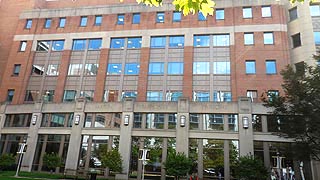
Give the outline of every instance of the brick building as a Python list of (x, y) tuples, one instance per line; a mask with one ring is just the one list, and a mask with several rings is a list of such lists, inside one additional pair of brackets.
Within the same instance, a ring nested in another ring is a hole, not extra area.
[[(279, 72), (288, 64), (295, 64), (303, 61), (313, 64), (312, 57), (316, 50), (316, 45), (320, 43), (320, 30), (318, 25), (320, 13), (319, 5), (300, 4), (291, 5), (286, 1), (252, 1), (218, 0), (214, 16), (204, 17), (200, 14), (182, 16), (167, 0), (159, 9), (136, 4), (134, 0), (125, 0), (122, 4), (117, 0), (59, 0), (55, 1), (35, 0), (20, 0), (14, 5), (7, 0), (1, 0), (0, 5), (0, 18), (3, 23), (0, 28), (0, 71), (1, 75), (0, 98), (0, 137), (0, 153), (16, 153), (18, 144), (25, 141), (28, 145), (22, 164), (22, 171), (47, 171), (42, 159), (45, 153), (57, 153), (64, 161), (64, 166), (55, 170), (60, 172), (75, 173), (77, 169), (86, 171), (91, 168), (101, 168), (100, 154), (101, 150), (118, 148), (123, 160), (123, 172), (116, 177), (125, 179), (132, 175), (141, 178), (142, 162), (138, 160), (136, 153), (138, 149), (146, 148), (151, 150), (151, 160), (146, 166), (146, 173), (165, 179), (165, 173), (162, 164), (167, 157), (167, 153), (173, 151), (186, 153), (198, 164), (194, 172), (202, 179), (217, 177), (220, 173), (226, 179), (233, 179), (232, 161), (240, 155), (253, 154), (263, 160), (266, 167), (270, 169), (274, 167), (274, 156), (279, 152), (284, 157), (283, 166), (293, 166), (297, 171), (297, 165), (288, 152), (291, 140), (278, 137), (280, 120), (269, 114), (269, 110), (262, 105), (260, 98), (262, 94), (282, 93), (281, 86), (282, 78)], [(311, 161), (305, 163), (305, 175), (310, 179), (319, 179), (319, 164)]]

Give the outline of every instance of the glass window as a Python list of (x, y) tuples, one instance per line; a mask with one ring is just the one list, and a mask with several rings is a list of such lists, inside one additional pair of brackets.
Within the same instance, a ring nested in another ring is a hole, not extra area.
[(264, 44), (274, 44), (274, 40), (273, 33), (271, 32), (264, 32)]
[(247, 90), (247, 92), (246, 96), (250, 98), (252, 102), (255, 102), (256, 101), (258, 97), (258, 93), (257, 90)]
[(97, 75), (99, 64), (85, 64), (84, 75), (92, 76), (93, 75)]
[(147, 94), (147, 101), (162, 101), (163, 97), (163, 95), (161, 91), (148, 91)]
[(183, 95), (184, 94), (180, 91), (175, 91), (177, 92), (173, 91), (168, 91), (166, 94), (166, 101), (178, 101), (179, 97), (182, 97)]
[(292, 37), (292, 40), (293, 48), (300, 47), (301, 45), (301, 40), (300, 33), (290, 36)]
[(170, 36), (169, 39), (169, 47), (183, 47), (184, 45), (184, 36)]
[(320, 5), (318, 4), (314, 4), (316, 5), (310, 5), (310, 15), (313, 16), (320, 16)]
[(149, 74), (152, 75), (163, 75), (164, 71), (164, 63), (162, 62), (152, 62), (154, 63), (149, 63)]
[(151, 114), (148, 113), (147, 115), (146, 122), (146, 129), (163, 129), (164, 127), (164, 114), (157, 114), (151, 113), (153, 114), (149, 113)]
[(101, 15), (97, 15), (96, 17), (95, 15), (95, 24), (93, 25), (97, 26), (101, 26), (102, 22), (102, 16)]
[(232, 101), (232, 97), (231, 92), (225, 91), (214, 91), (213, 98), (214, 102), (230, 102)]
[(120, 75), (121, 73), (122, 68), (122, 64), (118, 63), (110, 63), (112, 64), (108, 64), (107, 75)]
[(66, 19), (65, 17), (61, 18), (60, 17), (59, 24), (59, 28), (64, 28), (65, 27)]
[(45, 26), (43, 26), (47, 29), (51, 27), (52, 18), (51, 20), (51, 18), (47, 18), (45, 21)]
[(94, 94), (94, 90), (89, 90), (85, 91), (81, 91), (80, 93), (80, 97), (84, 97), (85, 99), (89, 101), (93, 101)]
[(193, 74), (209, 74), (209, 62), (193, 62)]
[(43, 98), (44, 102), (53, 102), (53, 100), (55, 92), (54, 90), (45, 90), (43, 94)]
[(102, 39), (89, 39), (89, 43), (88, 50), (100, 50), (102, 42)]
[(166, 37), (162, 36), (164, 37), (160, 36), (162, 37), (151, 37), (151, 48), (164, 48), (166, 45)]
[(213, 65), (213, 69), (214, 67), (213, 72), (215, 74), (230, 74), (230, 62), (226, 61), (223, 61), (219, 62), (214, 62)]
[(80, 75), (82, 72), (82, 64), (69, 64), (68, 75)]
[(140, 13), (134, 13), (132, 17), (132, 24), (140, 24)]
[(57, 64), (49, 64), (47, 70), (46, 75), (51, 76), (55, 76), (59, 75), (59, 70), (58, 72), (59, 65)]
[(219, 114), (204, 114), (203, 117), (203, 129), (206, 130), (215, 130), (222, 131), (223, 129), (224, 120), (223, 116), (225, 115)]
[(295, 7), (289, 10), (289, 15), (290, 21), (292, 21), (298, 18), (297, 7)]
[(133, 128), (142, 128), (142, 114), (140, 113), (134, 113)]
[(236, 115), (228, 115), (228, 125), (229, 131), (234, 131), (234, 132), (238, 131), (238, 116)]
[(13, 75), (18, 76), (20, 72), (21, 64), (15, 64), (14, 66)]
[(271, 17), (271, 6), (263, 6), (261, 7), (262, 17)]
[(276, 74), (276, 61), (274, 60), (267, 60), (266, 63), (266, 74)]
[(254, 60), (248, 60), (245, 62), (246, 70), (246, 74), (255, 74), (256, 73), (256, 69), (255, 62)]
[(208, 19), (201, 13), (203, 12), (198, 12), (198, 20), (201, 21), (205, 21)]
[(254, 33), (244, 33), (244, 44), (247, 45), (253, 45), (254, 43)]
[(32, 65), (32, 75), (43, 75), (44, 71), (44, 65)]
[(280, 96), (279, 95), (279, 91), (277, 90), (268, 90), (267, 97), (268, 95), (269, 101), (272, 101), (272, 98)]
[(138, 63), (127, 63), (125, 66), (125, 75), (138, 75), (139, 73), (140, 68), (140, 64)]
[(62, 51), (64, 48), (64, 40), (54, 40), (56, 41), (52, 41), (52, 49), (51, 47), (52, 51)]
[(252, 18), (252, 8), (250, 7), (247, 7), (243, 8), (243, 18)]
[(168, 62), (168, 74), (171, 75), (179, 75), (183, 74), (183, 62)]
[(206, 102), (210, 101), (210, 93), (208, 92), (193, 92), (193, 101)]
[(21, 41), (20, 44), (19, 52), (20, 51), (22, 52), (26, 50), (27, 42), (28, 41)]
[(221, 35), (213, 35), (213, 46), (229, 46), (230, 42), (229, 44), (229, 36), (228, 34), (225, 34)]
[(32, 19), (27, 19), (26, 22), (25, 29), (31, 29), (32, 25)]
[(316, 45), (320, 45), (320, 32), (314, 32), (314, 36), (315, 42)]
[(126, 98), (136, 98), (137, 96), (137, 92), (135, 91), (126, 91), (122, 92), (122, 94), (121, 99)]
[(215, 14), (216, 12), (216, 17), (215, 15), (216, 20), (224, 20), (225, 16), (224, 18), (225, 14), (224, 9), (216, 9)]
[(13, 89), (8, 89), (7, 93), (7, 97), (6, 101), (8, 102), (12, 102), (14, 95), (15, 90)]
[(117, 24), (120, 25), (124, 25), (124, 14), (119, 14), (117, 17)]
[(29, 102), (33, 102), (37, 100), (38, 100), (39, 91), (29, 90), (26, 91), (26, 92), (24, 101)]
[(141, 37), (138, 37), (134, 38), (128, 38), (127, 44), (127, 48), (141, 48), (142, 37), (141, 39)]
[(65, 90), (64, 92), (63, 101), (66, 102), (71, 102), (75, 100), (76, 95), (76, 91), (74, 90)]
[(175, 11), (174, 13), (173, 11), (173, 22), (181, 22), (181, 12), (179, 12)]
[(195, 35), (194, 38), (194, 46), (197, 47), (209, 47), (210, 43), (210, 36), (208, 35)]
[(117, 90), (105, 90), (103, 100), (105, 102), (117, 102), (118, 100), (119, 91)]
[(4, 125), (4, 127), (28, 127), (30, 126), (31, 118), (32, 114), (7, 114), (6, 117)]
[(177, 114), (168, 114), (168, 129), (176, 129), (177, 118)]
[(36, 51), (41, 52), (48, 52), (49, 50), (50, 45), (50, 41), (38, 41), (37, 46), (37, 47)]
[(73, 40), (73, 45), (72, 50), (84, 50), (86, 46), (86, 40), (84, 39), (77, 39)]
[(82, 27), (87, 26), (87, 17), (86, 16), (82, 16), (80, 22), (80, 26)]
[(110, 46), (112, 47), (109, 47), (115, 49), (120, 48), (124, 48), (124, 38), (111, 38), (111, 45)]
[(159, 23), (164, 23), (164, 16), (165, 16), (164, 12), (157, 12), (156, 17), (156, 22)]

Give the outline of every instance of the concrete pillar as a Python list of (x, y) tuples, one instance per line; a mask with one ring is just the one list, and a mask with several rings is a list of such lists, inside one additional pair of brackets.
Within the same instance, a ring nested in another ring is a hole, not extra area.
[(267, 142), (263, 142), (263, 146), (264, 160), (264, 164), (267, 169), (270, 170), (271, 166), (270, 161), (270, 154), (269, 143)]
[[(178, 110), (176, 132), (176, 152), (180, 152), (186, 154), (184, 155), (188, 156), (189, 144), (189, 103), (188, 98), (180, 98), (178, 101)], [(185, 122), (182, 122), (183, 118)]]
[(168, 140), (167, 138), (163, 138), (162, 149), (162, 155), (161, 170), (161, 180), (165, 180), (166, 178), (166, 172), (164, 168), (164, 162), (165, 162), (167, 158), (168, 146)]
[(33, 114), (32, 114), (30, 126), (28, 131), (28, 135), (26, 143), (28, 145), (26, 153), (24, 153), (23, 160), (21, 166), (21, 171), (26, 171), (31, 172), (32, 168), (33, 160), (34, 158), (37, 145), (38, 135), (38, 131), (41, 125), (42, 117), (42, 112), (41, 114), (43, 102), (36, 102), (34, 106)]
[(229, 144), (230, 140), (224, 140), (224, 178), (225, 180), (229, 180), (230, 178), (230, 149)]
[(198, 176), (201, 180), (203, 177), (203, 139), (199, 139), (197, 140), (198, 150)]
[[(119, 149), (122, 159), (123, 163), (122, 164), (122, 170), (121, 174), (116, 174), (116, 179), (128, 179), (129, 175), (130, 160), (131, 152), (131, 144), (132, 138), (131, 133), (132, 135), (133, 120), (134, 116), (133, 111), (134, 99), (130, 98), (125, 98), (123, 102), (122, 112), (122, 121), (120, 127), (120, 136)], [(127, 125), (126, 123), (126, 118), (128, 121)]]
[[(240, 97), (238, 100), (239, 121), (239, 146), (240, 156), (252, 155), (254, 154), (253, 141), (253, 130), (252, 121), (251, 106), (251, 102), (250, 98), (244, 97)], [(248, 128), (244, 128), (244, 126), (243, 119), (246, 118), (248, 119)]]
[(79, 98), (75, 100), (77, 101), (76, 102), (74, 114), (72, 129), (69, 142), (69, 146), (68, 149), (66, 162), (65, 167), (65, 172), (68, 174), (75, 175), (78, 165), (81, 142), (82, 137), (81, 135), (81, 131), (84, 124), (85, 119), (85, 115), (84, 111), (85, 105), (86, 102), (84, 98)]
[[(0, 104), (0, 133), (1, 131), (1, 129), (4, 127), (5, 119), (6, 118), (5, 115), (6, 104), (2, 104), (1, 106)], [(0, 135), (1, 138), (1, 133)]]

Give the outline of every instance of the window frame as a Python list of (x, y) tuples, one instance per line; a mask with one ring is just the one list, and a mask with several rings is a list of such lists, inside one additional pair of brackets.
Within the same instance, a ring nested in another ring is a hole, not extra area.
[[(224, 20), (225, 18), (225, 9), (216, 9), (215, 12), (215, 19), (218, 20)], [(218, 15), (223, 15), (223, 17), (222, 18)]]
[[(181, 22), (182, 17), (181, 12), (177, 11), (173, 11), (172, 16), (172, 22)], [(175, 16), (176, 15), (178, 16)]]
[(45, 19), (44, 28), (47, 29), (51, 28), (52, 19), (51, 18), (47, 18)]
[(27, 47), (27, 41), (20, 41), (19, 52), (25, 52)]
[(59, 19), (59, 24), (58, 28), (64, 28), (66, 24), (66, 17), (62, 17), (60, 18)]
[(12, 102), (14, 97), (15, 89), (8, 89), (7, 91), (7, 95), (6, 102)]
[(119, 25), (124, 25), (125, 21), (125, 14), (118, 14), (117, 16), (117, 20), (116, 24)]
[[(272, 17), (272, 6), (268, 5), (269, 6), (262, 6), (261, 9), (261, 17), (265, 18), (269, 18)], [(265, 10), (268, 12), (263, 11)], [(268, 14), (263, 14), (266, 13)]]
[[(263, 33), (264, 45), (274, 45), (275, 44), (274, 39), (274, 33), (272, 32), (265, 32)], [(268, 35), (270, 35), (271, 33), (271, 38), (268, 37)]]
[[(166, 46), (167, 40), (166, 36), (151, 36), (150, 41), (150, 48), (165, 48)], [(158, 41), (155, 40), (158, 39), (162, 41), (160, 45), (157, 44)]]
[[(164, 75), (164, 62), (150, 62), (149, 64), (148, 71), (148, 75)], [(155, 71), (158, 69), (157, 67), (153, 67), (153, 65), (160, 65), (159, 68), (159, 71)]]
[(165, 21), (165, 12), (157, 12), (156, 15), (156, 23), (164, 23)]
[(244, 35), (244, 45), (251, 46), (249, 45), (254, 45), (255, 44), (254, 33), (252, 32), (245, 32)]
[[(302, 46), (301, 37), (300, 31), (299, 33), (297, 33), (293, 35), (291, 35), (291, 39), (293, 48), (297, 48)], [(294, 39), (297, 38), (299, 39)]]
[[(170, 75), (183, 75), (184, 71), (184, 62), (168, 62), (167, 74)], [(174, 71), (177, 70), (179, 71)]]
[[(194, 62), (193, 63), (193, 75), (209, 75), (210, 73), (210, 62), (208, 61), (201, 61), (201, 62), (196, 61)], [(202, 71), (200, 72), (196, 70), (206, 70), (202, 72)], [(206, 69), (201, 69), (204, 67)], [(204, 64), (201, 63), (206, 63)], [(198, 67), (200, 68), (197, 68)]]
[(141, 14), (139, 13), (133, 13), (132, 18), (132, 24), (140, 24), (141, 20)]
[[(120, 63), (108, 63), (107, 70), (107, 75), (121, 75), (122, 71), (122, 64)], [(118, 67), (113, 67), (116, 66)]]
[(102, 24), (102, 20), (103, 22), (102, 17), (103, 19), (102, 15), (95, 15), (94, 27), (95, 26), (101, 26)]
[(294, 7), (288, 10), (289, 16), (289, 22), (293, 21), (297, 19), (298, 19), (298, 15), (297, 6)]
[[(277, 74), (277, 65), (276, 60), (267, 60), (265, 61), (266, 73), (268, 75), (273, 75)], [(272, 64), (272, 68), (271, 66)]]
[(19, 76), (21, 68), (21, 64), (14, 64), (13, 73), (12, 75), (15, 76)]
[[(87, 43), (87, 39), (73, 39), (72, 46), (72, 51), (84, 51), (86, 49)], [(80, 41), (84, 42), (81, 48), (79, 48), (77, 46), (79, 46), (75, 43), (79, 41), (80, 43)], [(76, 47), (78, 48), (76, 48), (74, 47)]]
[[(210, 35), (194, 35), (193, 38), (193, 42), (194, 40), (193, 45), (195, 47), (210, 47), (210, 41), (211, 43), (210, 39)], [(197, 43), (202, 41), (203, 42), (205, 43), (199, 44)]]
[[(185, 40), (184, 35), (178, 35), (174, 36), (169, 36), (169, 48), (183, 48), (184, 46), (184, 42)], [(181, 43), (180, 40), (184, 41)], [(178, 42), (175, 41), (178, 40)]]
[(88, 22), (88, 17), (86, 16), (81, 16), (80, 19), (80, 27), (86, 27)]
[(31, 29), (32, 27), (32, 19), (28, 19), (27, 18), (26, 23), (24, 28), (27, 29)]
[[(245, 71), (247, 75), (257, 74), (256, 73), (256, 61), (254, 60), (246, 60), (245, 63)], [(250, 69), (253, 68), (252, 70)]]

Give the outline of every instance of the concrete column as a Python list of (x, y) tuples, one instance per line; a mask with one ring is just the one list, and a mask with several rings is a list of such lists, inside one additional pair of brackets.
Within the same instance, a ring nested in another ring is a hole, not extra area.
[(268, 132), (267, 120), (267, 116), (266, 115), (262, 115), (261, 118), (262, 132)]
[[(81, 131), (84, 124), (85, 118), (84, 107), (85, 109), (85, 99), (80, 98), (76, 100), (73, 123), (72, 128), (67, 155), (66, 163), (65, 168), (65, 172), (68, 174), (75, 174), (78, 166), (79, 156), (82, 136), (81, 135)], [(78, 120), (79, 117), (79, 122), (80, 123), (76, 124), (74, 122)]]
[[(181, 152), (188, 156), (189, 138), (189, 102), (187, 98), (180, 98), (178, 102), (178, 113), (177, 118), (176, 141), (176, 152)], [(184, 115), (185, 119), (184, 126), (182, 126), (181, 120)]]
[[(240, 156), (251, 155), (255, 154), (254, 153), (253, 142), (253, 129), (252, 122), (251, 105), (251, 101), (249, 98), (245, 97), (240, 97), (238, 100), (239, 121), (239, 146)], [(244, 129), (243, 119), (246, 118), (248, 119), (248, 128)]]
[(197, 140), (198, 148), (198, 176), (201, 180), (203, 177), (203, 139), (199, 139)]
[[(163, 165), (167, 158), (167, 154), (168, 150), (167, 151), (168, 145), (168, 140), (167, 138), (163, 138), (162, 149), (162, 155), (161, 170), (161, 180), (165, 180), (166, 178), (166, 172), (164, 168), (164, 165)], [(168, 117), (167, 115), (166, 117)]]
[[(134, 99), (130, 98), (125, 98), (123, 102), (122, 112), (122, 121), (120, 127), (120, 136), (119, 149), (122, 159), (123, 163), (122, 166), (122, 170), (121, 174), (116, 174), (116, 179), (128, 179), (129, 175), (130, 160), (131, 152), (131, 144), (132, 138), (131, 133), (132, 135), (133, 120), (134, 116), (133, 111)], [(125, 119), (128, 118), (128, 124), (125, 124)]]
[[(2, 104), (4, 105), (0, 105), (0, 131), (1, 132), (1, 129), (4, 127), (5, 121), (6, 116), (5, 115), (6, 104)], [(1, 133), (0, 135), (1, 138)]]
[(263, 142), (263, 146), (264, 160), (264, 164), (267, 169), (270, 170), (271, 165), (270, 164), (270, 156), (269, 143), (267, 142)]
[(23, 160), (21, 166), (21, 171), (26, 171), (31, 172), (32, 168), (33, 160), (34, 158), (37, 145), (38, 135), (38, 131), (40, 127), (42, 119), (42, 112), (41, 114), (42, 108), (42, 102), (36, 102), (34, 106), (33, 114), (32, 114), (30, 126), (28, 131), (28, 135), (26, 143), (28, 145), (26, 153), (24, 153)]

